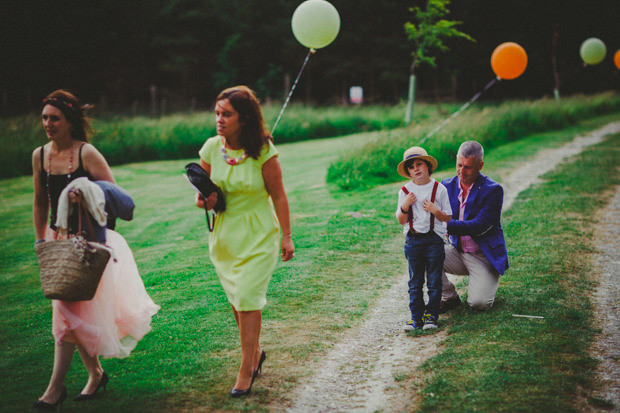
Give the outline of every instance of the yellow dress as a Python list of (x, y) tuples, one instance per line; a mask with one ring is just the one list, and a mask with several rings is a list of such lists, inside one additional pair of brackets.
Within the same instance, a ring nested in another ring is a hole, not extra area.
[[(249, 311), (262, 309), (266, 303), (266, 294), (268, 285), (278, 260), (279, 242), (279, 225), (269, 195), (266, 190), (262, 174), (262, 164), (279, 153), (272, 142), (264, 146), (258, 159), (248, 157), (241, 164), (230, 165), (224, 160), (222, 152), (223, 140), (219, 135), (208, 139), (199, 152), (199, 157), (211, 166), (211, 180), (222, 189), (226, 202), (226, 211), (216, 216), (213, 231), (210, 235), (209, 242), (210, 256), (229, 301), (237, 311)], [(231, 158), (239, 159), (245, 151), (227, 149), (226, 153)]]

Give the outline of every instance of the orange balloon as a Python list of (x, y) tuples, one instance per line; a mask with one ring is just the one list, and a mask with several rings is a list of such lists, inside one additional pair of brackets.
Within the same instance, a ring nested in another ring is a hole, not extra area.
[(620, 69), (620, 49), (615, 53), (614, 58), (614, 62), (617, 69)]
[(524, 49), (519, 44), (512, 42), (506, 42), (499, 45), (494, 51), (491, 58), (491, 65), (493, 70), (497, 77), (508, 80), (517, 78), (525, 71), (527, 64), (527, 55)]

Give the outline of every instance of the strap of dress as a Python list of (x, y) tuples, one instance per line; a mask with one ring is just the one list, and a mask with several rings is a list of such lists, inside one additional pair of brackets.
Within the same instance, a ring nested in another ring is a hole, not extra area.
[[(44, 147), (42, 144), (41, 149), (41, 154), (40, 158), (41, 166), (41, 170), (42, 174), (45, 170), (44, 169)], [(86, 143), (82, 143), (79, 148), (79, 157), (78, 155), (79, 161), (79, 165), (82, 166), (83, 166), (82, 157), (82, 150), (85, 144)]]
[[(78, 157), (79, 161), (79, 167), (83, 167), (82, 156), (82, 150), (85, 144), (86, 143), (82, 143), (79, 148), (79, 153)], [(78, 169), (77, 167), (76, 170)]]

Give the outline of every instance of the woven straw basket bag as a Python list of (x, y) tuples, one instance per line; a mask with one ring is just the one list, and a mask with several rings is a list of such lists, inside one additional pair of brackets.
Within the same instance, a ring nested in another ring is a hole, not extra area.
[[(83, 236), (81, 225), (82, 205), (78, 202), (79, 210), (79, 234), (70, 239), (57, 240), (40, 243), (35, 246), (40, 272), (41, 285), (45, 297), (49, 299), (57, 299), (67, 301), (83, 301), (92, 299), (95, 293), (101, 277), (111, 255), (109, 247), (100, 243), (88, 241)], [(93, 234), (92, 225), (89, 219), (89, 225)]]

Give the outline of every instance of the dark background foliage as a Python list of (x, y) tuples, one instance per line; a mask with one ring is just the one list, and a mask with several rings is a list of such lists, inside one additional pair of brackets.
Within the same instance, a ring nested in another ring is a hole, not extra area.
[[(169, 111), (209, 107), (218, 91), (234, 84), (248, 84), (264, 99), (282, 100), (300, 68), (307, 51), (292, 35), (290, 19), (300, 0), (92, 0), (4, 0), (0, 5), (1, 26), (0, 113), (7, 115), (38, 109), (41, 98), (54, 89), (69, 88), (85, 99), (115, 111), (132, 109), (148, 112), (154, 85), (156, 101), (166, 100)], [(552, 94), (555, 82), (552, 64), (552, 40), (555, 32), (557, 65), (562, 94), (581, 92), (591, 93), (620, 87), (620, 76), (613, 63), (613, 55), (620, 47), (617, 0), (578, 1), (574, 0), (458, 0), (451, 5), (450, 19), (463, 22), (458, 28), (477, 40), (473, 43), (458, 38), (450, 42), (450, 52), (438, 57), (436, 68), (422, 67), (418, 70), (418, 97), (468, 99), (494, 77), (489, 62), (492, 51), (502, 42), (513, 41), (522, 45), (528, 53), (528, 68), (522, 77), (491, 89), (484, 98), (515, 97), (538, 97)], [(294, 96), (294, 100), (320, 104), (345, 102), (350, 85), (362, 85), (367, 103), (394, 103), (406, 97), (411, 48), (402, 26), (412, 18), (409, 7), (425, 4), (424, 0), (331, 0), (341, 16), (341, 30), (337, 39), (312, 57)], [(578, 49), (585, 39), (592, 36), (601, 38), (607, 45), (607, 57), (602, 64), (583, 68)]]

